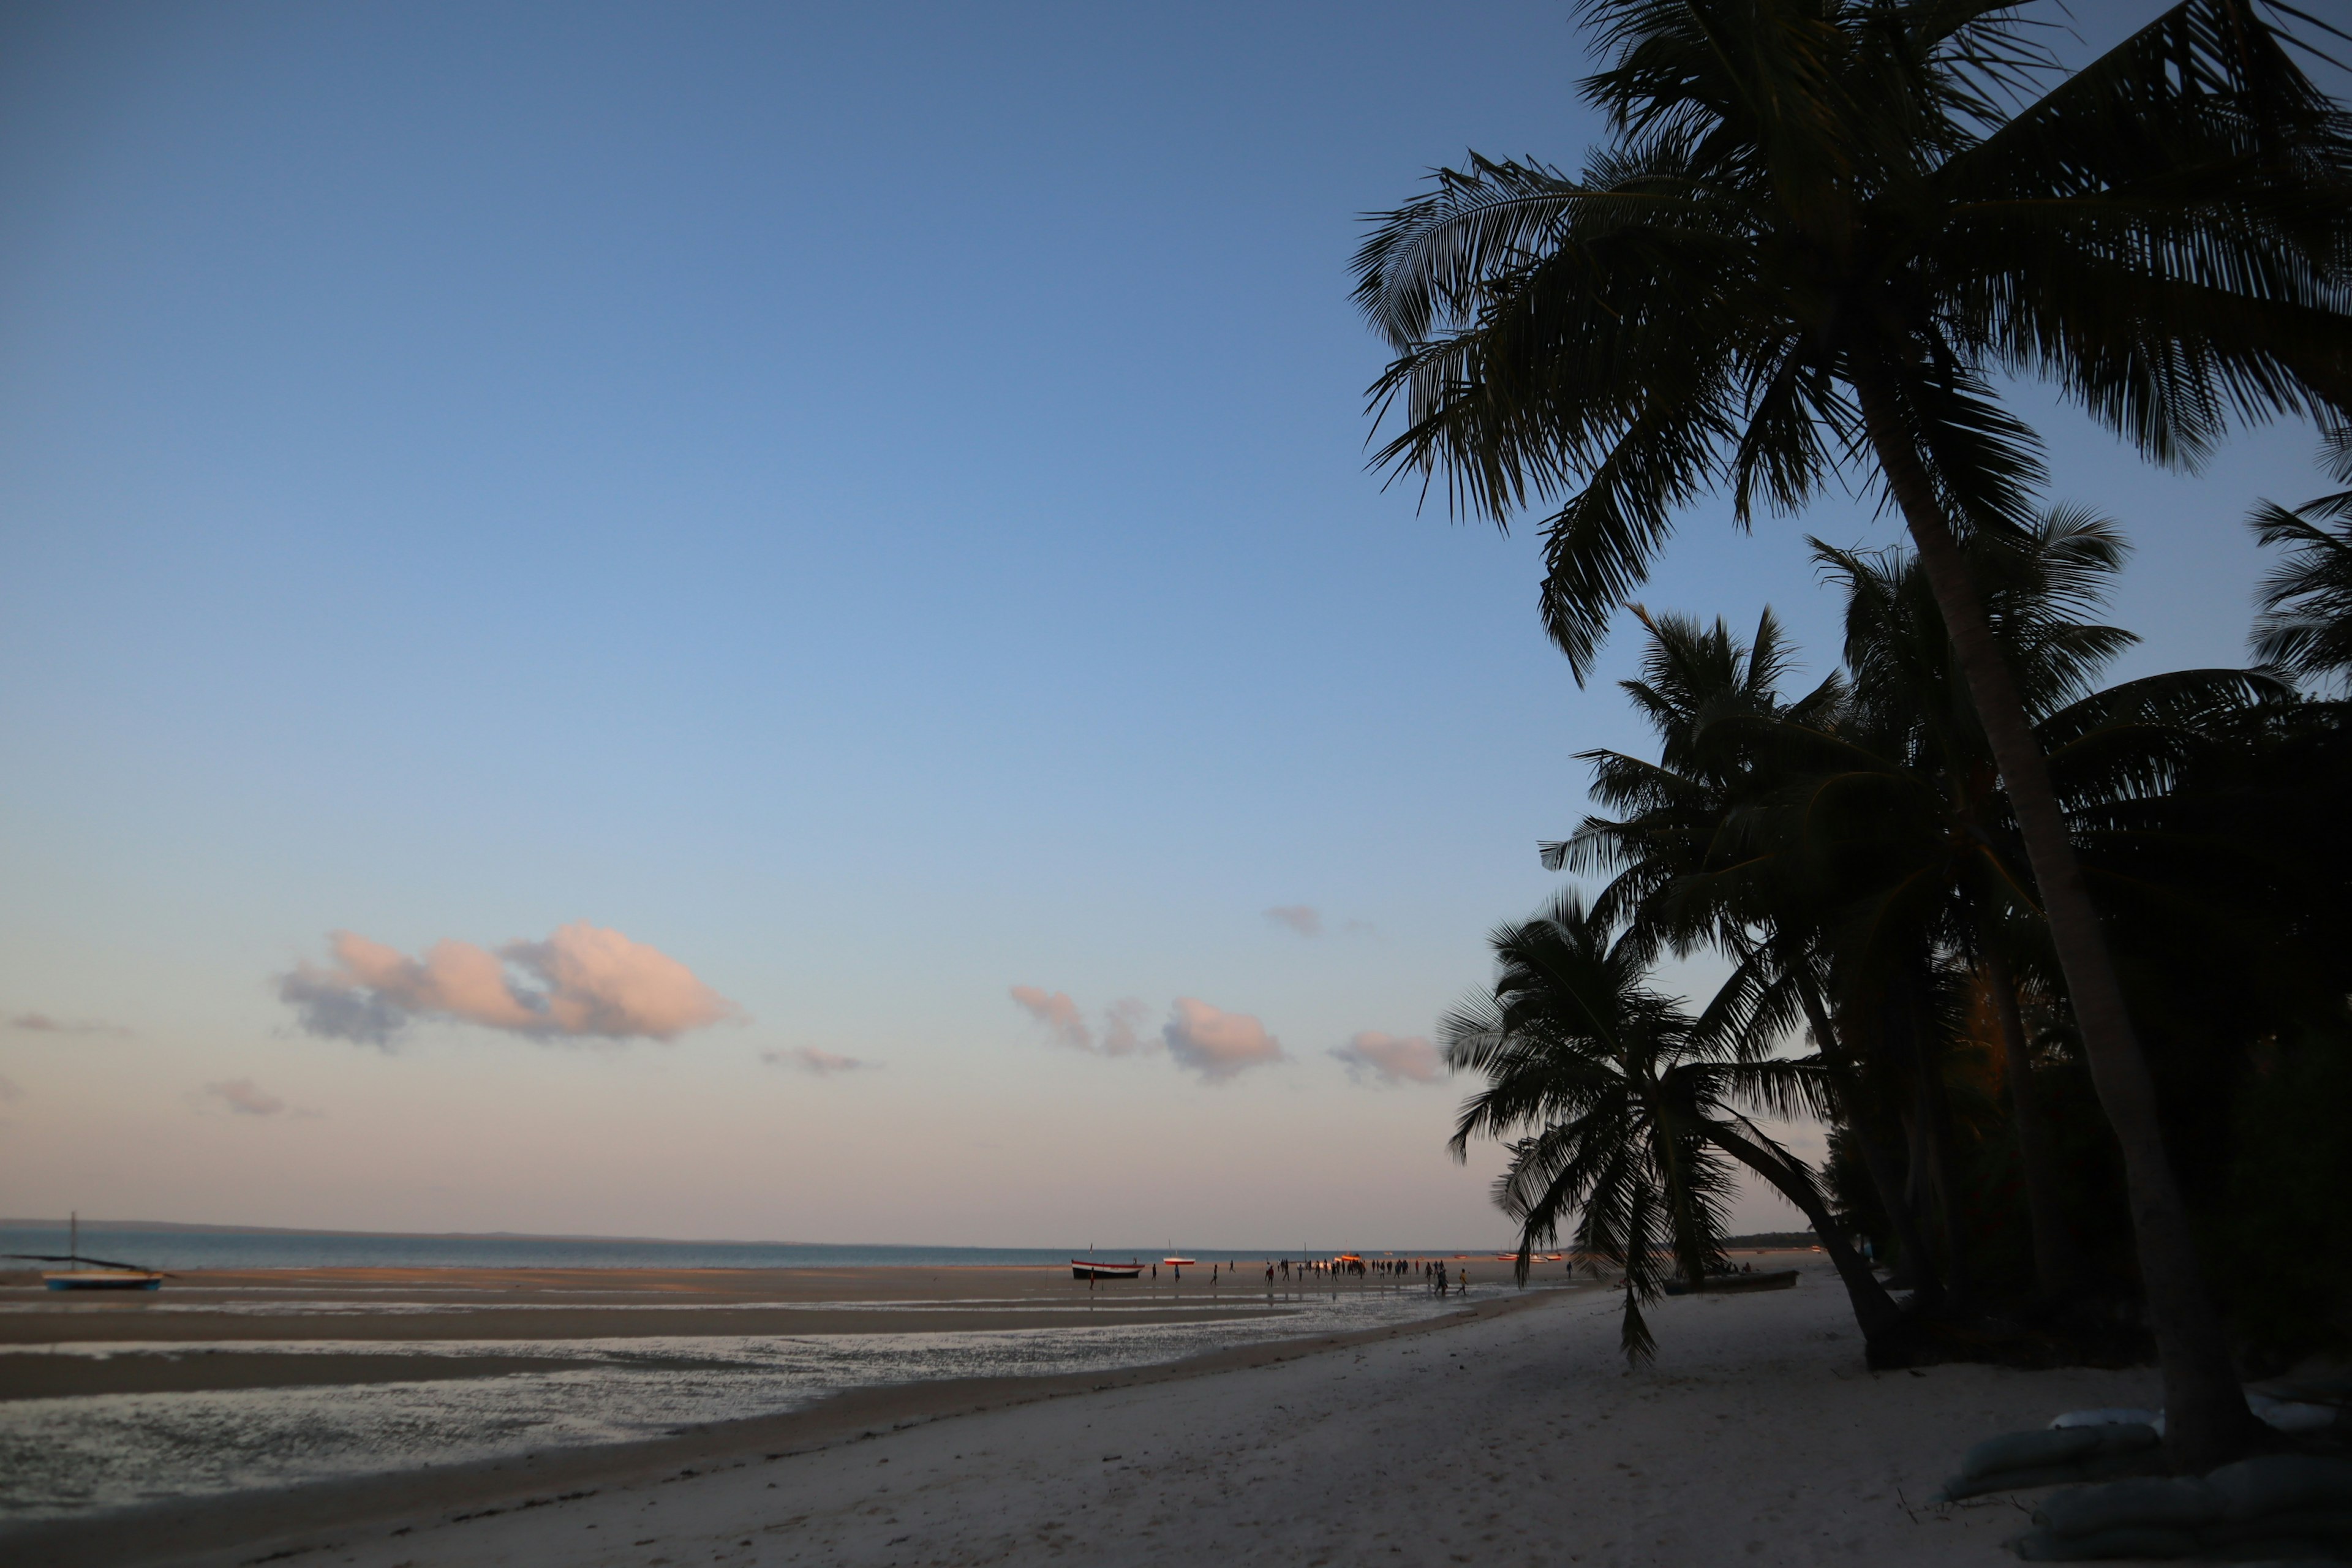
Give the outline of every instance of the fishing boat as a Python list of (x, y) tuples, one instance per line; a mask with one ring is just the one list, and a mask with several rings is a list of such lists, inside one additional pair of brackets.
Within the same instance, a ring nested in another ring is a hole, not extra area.
[[(47, 1288), (52, 1290), (159, 1290), (164, 1278), (163, 1274), (125, 1265), (119, 1268), (97, 1267), (43, 1272), (42, 1278)], [(97, 1263), (95, 1259), (75, 1259), (81, 1262)]]
[(1086, 1280), (1107, 1279), (1138, 1279), (1146, 1266), (1140, 1262), (1111, 1263), (1073, 1258), (1071, 1262), (1074, 1279)]
[(1197, 1259), (1187, 1257), (1169, 1256), (1160, 1260), (1163, 1265), (1176, 1267), (1197, 1266)]
[[(1798, 1269), (1786, 1269), (1743, 1273), (1710, 1274), (1705, 1277), (1701, 1290), (1707, 1294), (1746, 1293), (1794, 1288), (1798, 1278)], [(1664, 1284), (1664, 1294), (1677, 1296), (1691, 1293), (1687, 1279), (1675, 1277)]]
[(160, 1289), (166, 1275), (138, 1265), (84, 1257), (79, 1253), (78, 1212), (69, 1217), (69, 1250), (68, 1255), (39, 1255), (19, 1254), (0, 1255), (26, 1260), (68, 1264), (68, 1268), (42, 1271), (42, 1279), (48, 1290), (152, 1291)]

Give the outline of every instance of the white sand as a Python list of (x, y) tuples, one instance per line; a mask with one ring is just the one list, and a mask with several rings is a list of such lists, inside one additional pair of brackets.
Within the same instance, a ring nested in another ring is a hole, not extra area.
[(604, 1485), (593, 1497), (453, 1523), (441, 1514), (245, 1546), (193, 1562), (224, 1565), (302, 1547), (296, 1567), (569, 1568), (574, 1565), (1020, 1563), (1066, 1556), (1123, 1564), (1223, 1563), (1453, 1564), (2006, 1563), (1999, 1543), (2028, 1522), (2017, 1501), (1999, 1495), (1948, 1508), (1927, 1502), (1969, 1443), (2077, 1407), (2151, 1403), (2154, 1371), (2027, 1373), (1969, 1366), (1870, 1374), (1835, 1278), (1813, 1263), (1795, 1290), (1740, 1298), (1668, 1300), (1655, 1311), (1656, 1365), (1629, 1375), (1616, 1355), (1614, 1300), (1564, 1293), (1505, 1317), (1257, 1367), (957, 1416), (770, 1461), (757, 1454), (692, 1477)]

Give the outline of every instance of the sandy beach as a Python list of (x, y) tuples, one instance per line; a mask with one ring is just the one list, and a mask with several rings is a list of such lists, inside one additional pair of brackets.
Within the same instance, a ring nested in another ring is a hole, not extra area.
[(242, 1563), (296, 1555), (368, 1568), (437, 1565), (1016, 1563), (1088, 1554), (1130, 1563), (1247, 1562), (1449, 1563), (1990, 1563), (2025, 1515), (2005, 1496), (1947, 1507), (1926, 1500), (1979, 1436), (2043, 1423), (2057, 1410), (2153, 1399), (2153, 1371), (2024, 1373), (1973, 1365), (1868, 1373), (1834, 1278), (1810, 1258), (1795, 1290), (1661, 1303), (1656, 1365), (1629, 1373), (1615, 1354), (1615, 1302), (1593, 1291), (1492, 1292), (1465, 1313), (1348, 1336), (1246, 1346), (1182, 1363), (1090, 1377), (980, 1381), (861, 1392), (783, 1417), (719, 1426), (659, 1442), (539, 1453), (519, 1461), (184, 1503), (11, 1533), (10, 1561), (25, 1564)]

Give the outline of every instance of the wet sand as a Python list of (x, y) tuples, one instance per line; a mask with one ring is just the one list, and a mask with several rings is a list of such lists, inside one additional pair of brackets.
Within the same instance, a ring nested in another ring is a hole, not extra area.
[(1121, 1321), (1181, 1321), (1228, 1310), (1269, 1310), (1262, 1279), (1250, 1289), (1198, 1279), (1101, 1283), (1090, 1289), (1065, 1267), (730, 1270), (486, 1270), (361, 1268), (188, 1272), (154, 1292), (62, 1293), (42, 1290), (34, 1274), (0, 1274), (0, 1346), (79, 1342), (369, 1340), (404, 1342), (898, 1331), (1024, 1327), (1070, 1321), (1074, 1311), (1119, 1312)]
[[(341, 1533), (363, 1524), (383, 1527), (387, 1540), (401, 1540), (420, 1518), (462, 1522), (530, 1512), (651, 1479), (672, 1482), (822, 1451), (954, 1417), (1275, 1365), (1363, 1343), (1521, 1311), (1559, 1290), (1506, 1291), (1490, 1281), (1481, 1297), (1415, 1323), (1234, 1346), (1158, 1365), (1050, 1376), (948, 1379), (856, 1389), (784, 1414), (713, 1424), (657, 1440), (549, 1449), (509, 1458), (184, 1500), (0, 1530), (0, 1545), (13, 1568), (118, 1568), (184, 1560), (236, 1563), (313, 1551), (319, 1532)], [(836, 1270), (831, 1282), (783, 1280), (800, 1300), (830, 1303), (854, 1294), (874, 1303), (937, 1301), (943, 1289), (963, 1302), (993, 1303), (1018, 1293), (1046, 1308), (1066, 1300), (1055, 1282), (1034, 1270)], [(650, 1293), (735, 1291), (750, 1302), (775, 1299), (736, 1276), (711, 1280), (698, 1274), (620, 1280), (600, 1276), (584, 1281), (567, 1277), (539, 1280), (533, 1289), (583, 1289), (629, 1304)], [(1161, 1311), (1147, 1280), (1140, 1289), (1098, 1287), (1096, 1296)], [(386, 1271), (336, 1271), (349, 1291), (373, 1290)], [(452, 1287), (483, 1298), (512, 1282), (501, 1276)], [(1264, 1314), (1263, 1280), (1252, 1310)], [(267, 1278), (260, 1289), (277, 1296), (275, 1278)], [(289, 1531), (313, 1544), (286, 1544)], [(142, 1360), (117, 1355), (97, 1366)]]
[[(1286, 1293), (1212, 1285), (1205, 1268), (1184, 1279), (1100, 1283), (1091, 1290), (1063, 1267), (736, 1270), (478, 1270), (362, 1268), (186, 1272), (155, 1292), (71, 1294), (43, 1290), (35, 1273), (0, 1273), (0, 1402), (80, 1394), (278, 1387), (484, 1376), (575, 1364), (545, 1352), (549, 1342), (966, 1331), (1069, 1326), (1087, 1321), (1132, 1324), (1205, 1322), (1281, 1314)], [(528, 1342), (536, 1353), (510, 1358), (430, 1355), (434, 1342)], [(221, 1350), (239, 1343), (293, 1347), (329, 1343), (399, 1343), (399, 1355)], [(85, 1353), (38, 1354), (59, 1345)]]
[(373, 1568), (554, 1568), (558, 1565), (1000, 1563), (1084, 1555), (1137, 1564), (1393, 1563), (1402, 1564), (1987, 1563), (2025, 1519), (2015, 1500), (1998, 1495), (1948, 1508), (1925, 1501), (1970, 1442), (2071, 1408), (2148, 1402), (2154, 1371), (2026, 1373), (1967, 1365), (1877, 1375), (1865, 1372), (1842, 1291), (1819, 1260), (1800, 1259), (1805, 1274), (1792, 1291), (1665, 1300), (1654, 1311), (1658, 1363), (1630, 1373), (1615, 1352), (1616, 1302), (1586, 1291), (1494, 1292), (1467, 1313), (1319, 1342), (1264, 1344), (1123, 1373), (866, 1389), (788, 1415), (714, 1426), (672, 1439), (148, 1509), (5, 1536), (8, 1559), (27, 1568), (167, 1563), (206, 1568), (278, 1558)]

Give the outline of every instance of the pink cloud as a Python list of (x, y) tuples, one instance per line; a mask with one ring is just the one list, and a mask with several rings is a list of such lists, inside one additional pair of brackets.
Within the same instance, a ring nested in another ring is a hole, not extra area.
[(249, 1078), (205, 1084), (204, 1092), (219, 1100), (236, 1113), (260, 1116), (275, 1115), (286, 1110), (286, 1101), (262, 1090)]
[(419, 960), (350, 931), (331, 932), (332, 963), (321, 966), (304, 962), (278, 980), (279, 998), (296, 1008), (299, 1026), (311, 1034), (386, 1046), (415, 1018), (464, 1022), (535, 1037), (672, 1039), (684, 1032), (741, 1015), (739, 1007), (712, 990), (677, 960), (614, 931), (580, 921), (562, 926), (542, 942), (512, 942), (493, 951), (457, 940), (438, 942)]
[(880, 1064), (811, 1047), (798, 1047), (788, 1051), (764, 1051), (761, 1059), (772, 1065), (794, 1068), (821, 1077), (827, 1077), (841, 1073), (872, 1069)]
[(1425, 1037), (1401, 1037), (1376, 1031), (1364, 1031), (1356, 1035), (1345, 1045), (1328, 1053), (1347, 1065), (1351, 1077), (1361, 1079), (1368, 1074), (1389, 1085), (1404, 1082), (1436, 1083), (1446, 1074), (1443, 1055)]
[(1150, 1047), (1139, 1031), (1148, 1010), (1139, 999), (1123, 999), (1104, 1009), (1099, 1035), (1087, 1022), (1083, 1009), (1066, 993), (1048, 993), (1035, 986), (1015, 985), (1008, 993), (1013, 1001), (1051, 1033), (1057, 1043), (1077, 1050), (1111, 1057), (1129, 1056)]
[(1066, 993), (1047, 993), (1036, 986), (1013, 985), (1010, 990), (1011, 998), (1037, 1022), (1046, 1027), (1058, 1042), (1076, 1049), (1091, 1051), (1094, 1047), (1093, 1036), (1077, 1005)]
[(1179, 998), (1174, 1004), (1161, 1037), (1177, 1064), (1198, 1072), (1210, 1082), (1223, 1082), (1249, 1068), (1279, 1060), (1283, 1054), (1278, 1041), (1255, 1016), (1225, 1012), (1195, 998)]

